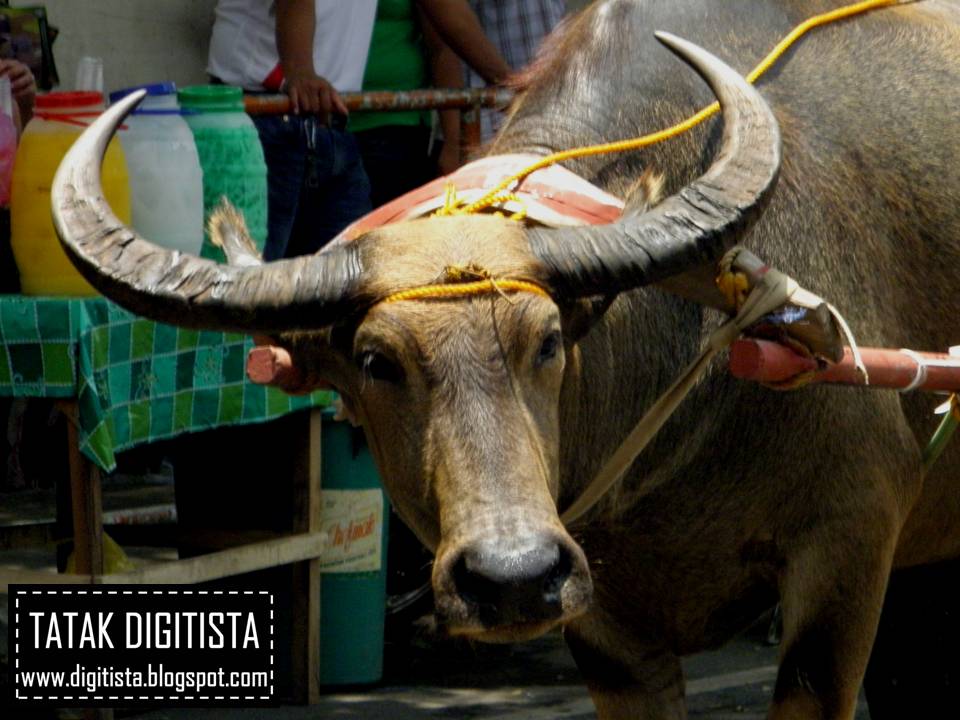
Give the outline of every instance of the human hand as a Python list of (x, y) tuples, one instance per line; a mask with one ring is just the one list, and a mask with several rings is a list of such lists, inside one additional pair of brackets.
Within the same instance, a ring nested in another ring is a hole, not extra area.
[(10, 79), (12, 95), (19, 101), (22, 98), (32, 97), (35, 96), (37, 89), (34, 76), (29, 68), (24, 64), (16, 60), (8, 59), (0, 60), (0, 76), (6, 76)]
[(328, 81), (312, 72), (287, 75), (284, 90), (291, 100), (294, 114), (318, 114), (325, 123), (329, 118), (330, 114), (334, 112), (344, 115), (348, 115), (348, 110), (337, 92)]

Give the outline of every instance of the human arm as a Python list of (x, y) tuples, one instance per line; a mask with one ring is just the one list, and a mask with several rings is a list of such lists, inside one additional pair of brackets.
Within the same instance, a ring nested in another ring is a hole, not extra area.
[[(464, 83), (462, 63), (454, 51), (444, 42), (428, 19), (421, 13), (420, 22), (430, 67), (433, 86), (440, 88), (462, 88)], [(441, 175), (448, 175), (461, 165), (460, 109), (439, 110), (440, 123), (444, 140), (437, 162), (438, 170)]]
[(285, 81), (284, 90), (290, 97), (294, 113), (318, 114), (325, 117), (334, 112), (346, 115), (348, 111), (337, 92), (327, 80), (316, 73), (313, 62), (313, 43), (316, 24), (314, 0), (276, 0), (276, 42)]
[(25, 64), (15, 60), (0, 60), (0, 76), (9, 76), (11, 87), (11, 92), (18, 108), (21, 123), (25, 125), (32, 117), (37, 88), (33, 74)]
[(501, 84), (511, 74), (511, 69), (492, 42), (488, 39), (475, 13), (466, 0), (416, 0), (418, 6), (432, 24), (442, 39), (482, 77), (490, 84)]

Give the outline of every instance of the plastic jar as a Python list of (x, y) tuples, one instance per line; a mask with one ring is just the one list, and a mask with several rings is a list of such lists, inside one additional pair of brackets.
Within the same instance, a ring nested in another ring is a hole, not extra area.
[(193, 134), (181, 115), (174, 83), (157, 83), (116, 91), (109, 96), (112, 105), (132, 92), (143, 88), (148, 94), (125, 121), (119, 135), (126, 160), (130, 184), (133, 227), (143, 236), (161, 246), (196, 255), (202, 250), (204, 217), (202, 173)]
[[(56, 171), (64, 155), (86, 127), (104, 108), (102, 94), (95, 92), (57, 92), (37, 97), (35, 113), (22, 134), (15, 162), (11, 190), (11, 243), (21, 282), (22, 292), (27, 295), (92, 296), (99, 294), (82, 277), (69, 260), (62, 248), (53, 226), (51, 210), (51, 186)], [(102, 184), (107, 200), (120, 221), (130, 223), (130, 194), (125, 163), (120, 144), (114, 139), (108, 147), (102, 168)]]
[[(244, 108), (242, 89), (237, 87), (221, 85), (183, 87), (177, 95), (186, 121), (193, 133), (203, 174), (204, 213), (207, 218), (225, 196), (244, 216), (250, 234), (261, 253), (267, 237), (267, 170), (257, 130)], [(213, 246), (205, 232), (201, 256), (223, 262), (225, 258), (221, 250)]]

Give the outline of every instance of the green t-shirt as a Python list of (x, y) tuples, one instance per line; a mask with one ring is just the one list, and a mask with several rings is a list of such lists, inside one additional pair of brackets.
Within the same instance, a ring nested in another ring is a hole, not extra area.
[[(421, 35), (412, 0), (379, 0), (369, 53), (363, 83), (363, 91), (400, 91), (428, 87), (429, 78)], [(354, 132), (387, 125), (419, 125), (426, 122), (426, 114), (420, 111), (376, 112), (358, 112), (351, 113), (349, 128)]]

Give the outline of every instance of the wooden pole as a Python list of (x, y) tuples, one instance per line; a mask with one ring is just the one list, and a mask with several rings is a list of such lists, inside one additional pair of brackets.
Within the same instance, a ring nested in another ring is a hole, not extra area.
[[(319, 703), (320, 649), (320, 560), (315, 558), (293, 565), (293, 634), (292, 650), (293, 658), (293, 697), (299, 702), (313, 705)], [(319, 533), (321, 512), (321, 427), (322, 409), (312, 409), (308, 415), (301, 453), (295, 468), (293, 482), (294, 531), (298, 533)]]

